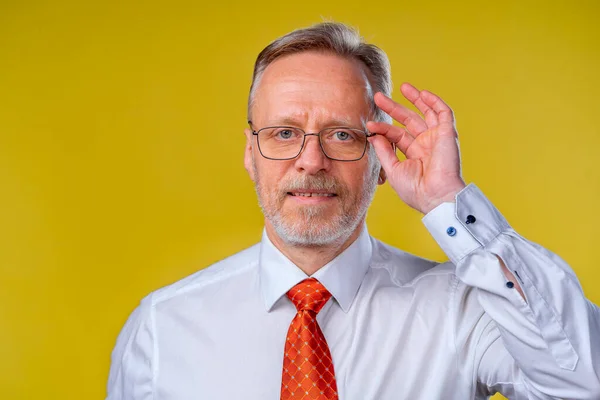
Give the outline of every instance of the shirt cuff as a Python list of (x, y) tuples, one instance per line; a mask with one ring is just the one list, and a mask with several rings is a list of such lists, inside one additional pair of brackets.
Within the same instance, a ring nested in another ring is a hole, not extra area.
[(462, 259), (475, 250), (488, 244), (502, 232), (510, 228), (506, 220), (502, 215), (485, 196), (475, 184), (470, 184), (456, 195), (456, 203), (445, 202), (439, 205), (423, 217), (422, 221), (439, 245), (454, 264), (458, 264)]

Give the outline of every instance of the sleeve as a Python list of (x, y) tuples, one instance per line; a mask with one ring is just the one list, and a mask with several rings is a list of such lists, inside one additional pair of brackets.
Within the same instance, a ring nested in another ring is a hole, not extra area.
[[(477, 394), (481, 396), (490, 396), (496, 393), (500, 393), (509, 399), (514, 400), (526, 400), (532, 398), (540, 398), (539, 395), (535, 397), (531, 395), (531, 391), (526, 387), (524, 379), (524, 375), (506, 349), (500, 336), (483, 349), (483, 357), (479, 359), (476, 390)], [(498, 331), (493, 322), (488, 328), (490, 336), (495, 336)]]
[[(478, 300), (485, 313), (492, 319), (500, 333), (501, 341), (487, 348), (476, 373), (478, 382), (488, 385), (492, 381), (501, 392), (503, 385), (519, 391), (514, 397), (536, 399), (558, 398), (577, 399), (600, 399), (600, 309), (586, 299), (574, 272), (560, 257), (518, 235), (508, 224), (504, 218), (475, 185), (471, 184), (456, 195), (456, 203), (443, 203), (424, 217), (423, 222), (456, 267), (456, 275), (465, 284), (476, 289)], [(524, 300), (503, 274), (499, 258), (516, 277), (525, 295)], [(500, 354), (500, 343), (514, 361), (519, 373), (513, 371), (508, 360), (499, 361), (495, 354)], [(518, 376), (518, 382), (510, 384)]]
[(116, 344), (111, 356), (111, 364), (107, 388), (107, 400), (153, 400), (153, 381), (155, 364), (154, 360), (155, 354), (154, 346), (153, 311), (151, 296), (143, 300), (130, 316), (118, 336)]

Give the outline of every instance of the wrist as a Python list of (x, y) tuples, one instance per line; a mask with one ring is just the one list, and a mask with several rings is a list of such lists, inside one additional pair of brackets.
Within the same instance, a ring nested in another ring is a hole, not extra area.
[(449, 189), (442, 195), (433, 199), (428, 202), (427, 206), (422, 209), (423, 214), (427, 214), (438, 206), (443, 203), (448, 202), (454, 203), (456, 200), (456, 195), (466, 187), (466, 184), (462, 181), (454, 185)]

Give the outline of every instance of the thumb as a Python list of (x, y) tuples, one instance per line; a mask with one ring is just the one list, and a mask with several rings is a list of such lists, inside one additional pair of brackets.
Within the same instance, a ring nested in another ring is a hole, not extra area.
[(391, 146), (389, 141), (381, 135), (375, 135), (368, 138), (368, 140), (374, 148), (381, 165), (385, 172), (388, 177), (390, 177), (393, 169), (397, 166), (400, 162), (395, 152), (395, 147)]

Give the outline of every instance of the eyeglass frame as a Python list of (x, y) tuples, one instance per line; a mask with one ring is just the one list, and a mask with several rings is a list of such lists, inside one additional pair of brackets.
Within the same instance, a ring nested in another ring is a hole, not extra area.
[[(366, 141), (362, 154), (357, 159), (345, 160), (331, 157), (326, 153), (321, 140), (321, 133), (326, 130), (335, 129), (347, 129), (362, 132), (368, 138), (376, 135), (376, 133), (371, 133), (366, 130), (363, 130), (355, 128), (341, 126), (327, 127), (316, 133), (306, 132), (302, 129), (297, 127), (283, 125), (281, 126), (269, 126), (254, 130), (251, 120), (248, 120), (252, 135), (257, 137), (258, 150), (263, 158), (271, 160), (280, 161), (291, 160), (297, 158), (302, 152), (306, 143), (306, 136), (317, 136), (318, 138), (319, 145), (324, 155), (330, 160), (344, 162), (352, 162), (361, 160), (364, 156), (369, 143)], [(259, 132), (265, 129), (269, 129), (270, 128), (286, 128), (297, 129), (303, 133), (303, 142), (298, 152), (294, 157), (284, 158), (277, 158), (267, 157), (263, 154), (258, 137)]]

